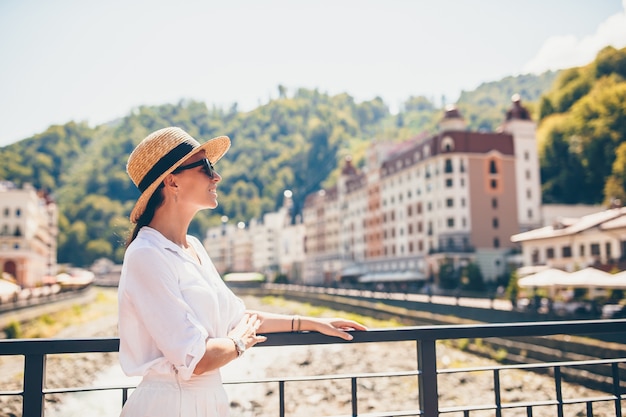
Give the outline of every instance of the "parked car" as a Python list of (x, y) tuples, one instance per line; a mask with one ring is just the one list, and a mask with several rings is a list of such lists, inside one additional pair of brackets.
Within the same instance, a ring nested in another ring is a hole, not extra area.
[(14, 302), (18, 300), (21, 291), (21, 287), (13, 282), (4, 278), (0, 278), (0, 303)]

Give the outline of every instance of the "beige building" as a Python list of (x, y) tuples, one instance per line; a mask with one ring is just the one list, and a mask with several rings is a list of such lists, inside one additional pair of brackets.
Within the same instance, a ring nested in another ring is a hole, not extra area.
[(271, 280), (280, 274), (286, 275), (291, 282), (301, 282), (304, 256), (304, 226), (298, 218), (292, 223), (292, 208), (293, 204), (291, 192), (285, 190), (283, 205), (278, 211), (265, 214), (261, 220), (253, 219), (247, 225), (240, 221), (236, 226), (228, 223), (228, 218), (224, 217), (221, 226), (208, 229), (204, 244), (217, 270), (222, 274), (230, 272), (260, 272)]
[(42, 284), (47, 276), (55, 276), (57, 272), (57, 252), (58, 216), (56, 204), (49, 196), (34, 189), (32, 185), (26, 184), (21, 188), (17, 187), (12, 182), (0, 182), (0, 267), (3, 273), (8, 273), (24, 288), (34, 287)]
[(552, 224), (541, 228), (513, 235), (510, 240), (521, 245), (523, 262), (524, 267), (546, 266), (572, 272), (593, 266), (608, 270), (615, 268), (620, 270), (624, 269), (626, 258), (626, 207), (620, 207), (585, 215), (579, 218), (556, 218)]

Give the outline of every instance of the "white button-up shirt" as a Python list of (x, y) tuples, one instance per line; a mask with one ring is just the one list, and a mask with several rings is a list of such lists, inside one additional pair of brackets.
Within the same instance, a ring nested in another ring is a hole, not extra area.
[(192, 245), (200, 260), (200, 265), (180, 247), (164, 237), (157, 230), (144, 226), (126, 250), (118, 291), (119, 307), (120, 365), (128, 376), (143, 376), (149, 373), (166, 374), (177, 372), (179, 377), (186, 380), (192, 377), (193, 371), (205, 352), (207, 338), (224, 337), (242, 319), (245, 309), (244, 304), (223, 282), (200, 241), (192, 236), (187, 236), (188, 243)]

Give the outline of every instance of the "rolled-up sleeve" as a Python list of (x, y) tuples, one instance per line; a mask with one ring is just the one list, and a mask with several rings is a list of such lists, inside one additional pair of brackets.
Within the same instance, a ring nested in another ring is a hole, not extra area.
[(206, 351), (206, 342), (209, 335), (183, 298), (179, 284), (178, 273), (157, 248), (145, 246), (133, 248), (131, 253), (127, 253), (124, 265), (124, 285), (120, 287), (120, 360), (132, 374), (142, 373), (151, 366), (164, 358), (177, 370), (180, 377), (187, 380), (191, 377), (196, 366)]

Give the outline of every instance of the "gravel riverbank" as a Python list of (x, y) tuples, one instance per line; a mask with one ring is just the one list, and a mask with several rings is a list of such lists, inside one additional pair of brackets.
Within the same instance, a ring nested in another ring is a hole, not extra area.
[[(308, 376), (325, 374), (336, 375), (355, 373), (401, 372), (415, 370), (417, 362), (415, 344), (410, 342), (369, 344), (255, 348), (223, 369), (224, 381), (235, 381), (257, 378)], [(287, 382), (285, 386), (285, 410), (287, 416), (307, 416), (351, 415), (351, 379), (338, 379), (307, 382)], [(383, 377), (359, 378), (358, 385), (358, 413), (419, 409), (417, 376), (387, 378)], [(47, 388), (89, 386), (100, 371), (110, 368), (117, 363), (117, 354), (54, 355), (47, 360)], [(492, 372), (479, 372), (440, 375), (438, 382), (441, 404), (445, 407), (494, 404)], [(231, 401), (232, 417), (275, 417), (279, 415), (279, 398), (278, 383), (228, 384), (227, 389)], [(548, 376), (512, 370), (500, 374), (502, 403), (508, 403), (556, 399), (554, 381)], [(116, 337), (116, 314), (104, 314), (99, 318), (65, 329), (55, 337)], [(493, 362), (441, 344), (437, 348), (439, 368), (459, 368), (493, 364)], [(0, 358), (0, 391), (21, 389), (23, 362), (10, 358)], [(256, 298), (244, 297), (249, 308), (286, 313), (303, 314), (296, 302), (266, 305)], [(0, 397), (0, 416), (21, 416), (21, 399), (15, 397)], [(581, 387), (563, 383), (563, 398), (575, 398), (603, 395)], [(593, 416), (600, 417), (616, 416), (613, 402), (594, 403)], [(585, 404), (566, 406), (564, 415), (569, 416), (585, 416)], [(556, 416), (555, 406), (533, 409), (533, 417)], [(46, 396), (46, 408), (62, 407), (62, 396)], [(526, 408), (504, 411), (503, 416), (526, 416)], [(494, 411), (472, 411), (471, 416), (494, 416)], [(462, 417), (462, 413), (445, 415)]]

